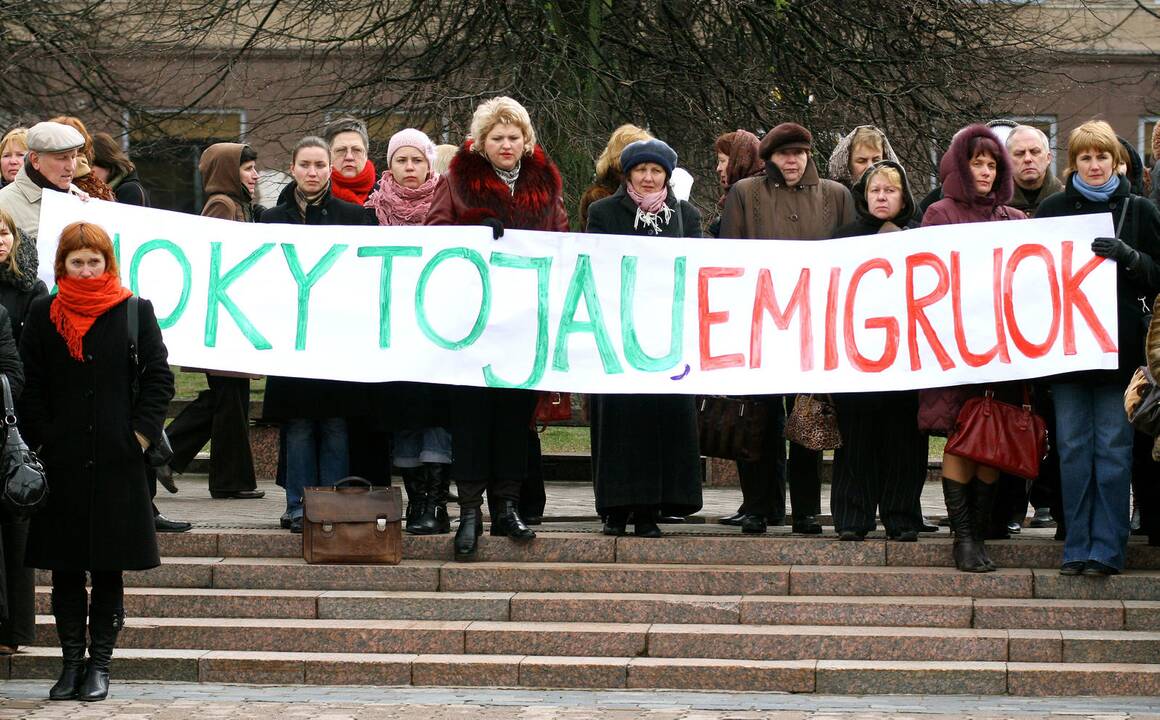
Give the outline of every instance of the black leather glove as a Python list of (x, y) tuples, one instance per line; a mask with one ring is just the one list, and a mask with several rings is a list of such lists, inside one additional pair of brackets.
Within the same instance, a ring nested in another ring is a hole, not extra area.
[(1099, 256), (1109, 258), (1126, 267), (1134, 265), (1139, 256), (1138, 251), (1117, 238), (1107, 237), (1096, 237), (1091, 244), (1091, 251)]
[(481, 220), (480, 225), (491, 228), (494, 240), (501, 238), (504, 234), (504, 227), (501, 221), (498, 218), (490, 217)]

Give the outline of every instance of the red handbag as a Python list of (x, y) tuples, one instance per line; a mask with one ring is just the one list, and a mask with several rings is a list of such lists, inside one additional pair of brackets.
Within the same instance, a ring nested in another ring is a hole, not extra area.
[(1041, 460), (1048, 454), (1048, 438), (1045, 420), (1032, 411), (1028, 388), (1024, 386), (1024, 404), (1018, 406), (995, 400), (993, 390), (988, 389), (983, 396), (969, 399), (964, 405), (957, 419), (956, 426), (945, 445), (945, 452), (1030, 480), (1038, 477)]
[(571, 420), (572, 416), (571, 397), (570, 393), (566, 393), (546, 391), (540, 391), (538, 395), (534, 416), (534, 425), (540, 425)]

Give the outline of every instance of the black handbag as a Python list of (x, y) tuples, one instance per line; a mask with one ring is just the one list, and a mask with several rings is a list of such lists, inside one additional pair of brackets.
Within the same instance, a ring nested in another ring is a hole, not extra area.
[(762, 443), (768, 420), (768, 409), (764, 402), (756, 398), (748, 397), (697, 396), (700, 453), (704, 456), (751, 462), (760, 460), (763, 448)]
[(3, 448), (0, 452), (0, 476), (4, 482), (0, 501), (9, 513), (16, 518), (23, 519), (31, 516), (47, 502), (49, 490), (45, 472), (39, 459), (29, 448), (19, 433), (10, 386), (6, 376), (0, 373), (0, 383), (3, 387), (4, 414), (3, 425), (6, 434)]
[[(134, 295), (128, 299), (127, 311), (130, 359), (132, 366), (132, 396), (135, 405), (139, 392), (140, 386), (139, 379), (142, 372), (139, 362), (138, 348), (139, 330), (139, 298)], [(150, 444), (148, 448), (144, 450), (144, 460), (149, 467), (160, 467), (168, 464), (174, 456), (174, 452), (167, 434), (163, 428), (157, 441)]]

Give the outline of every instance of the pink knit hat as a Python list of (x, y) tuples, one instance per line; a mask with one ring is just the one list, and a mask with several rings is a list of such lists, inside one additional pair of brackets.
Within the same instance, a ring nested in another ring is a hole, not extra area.
[(420, 151), (427, 159), (432, 174), (434, 173), (435, 153), (435, 146), (425, 133), (417, 129), (407, 128), (396, 133), (390, 138), (388, 146), (388, 164), (392, 161), (397, 150), (403, 147), (411, 147)]

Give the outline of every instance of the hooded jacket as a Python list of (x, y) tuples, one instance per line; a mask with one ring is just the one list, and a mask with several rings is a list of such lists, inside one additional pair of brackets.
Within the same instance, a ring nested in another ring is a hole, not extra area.
[(859, 130), (866, 129), (872, 130), (879, 135), (883, 149), (883, 158), (898, 164), (899, 160), (884, 132), (872, 125), (863, 125), (855, 128), (840, 140), (830, 156), (828, 170), (830, 179), (841, 183), (847, 187), (851, 187), (854, 182), (849, 168), (851, 147), (854, 136)]
[[(1014, 187), (1012, 162), (1003, 145), (988, 127), (981, 125), (973, 125), (965, 128), (957, 134), (941, 160), (939, 172), (943, 197), (928, 208), (922, 219), (922, 226), (1016, 219), (1026, 219), (1026, 215), (1021, 211), (1009, 206)], [(978, 137), (990, 137), (1001, 150), (996, 158), (996, 172), (991, 191), (984, 196), (980, 196), (975, 192), (970, 166), (971, 159), (969, 150), (970, 142)]]
[(1144, 191), (1143, 185), (1144, 177), (1144, 168), (1143, 159), (1134, 146), (1122, 137), (1117, 137), (1126, 155), (1127, 163), (1127, 180), (1129, 181), (1131, 193), (1137, 195), (1142, 195)]
[[(848, 237), (890, 232), (917, 227), (916, 213), (917, 209), (913, 194), (910, 188), (906, 172), (900, 163), (888, 160), (883, 160), (870, 166), (852, 189), (853, 200), (857, 219), (837, 230), (834, 237)], [(880, 220), (869, 212), (866, 189), (866, 181), (872, 170), (883, 166), (893, 167), (899, 172), (902, 182), (903, 205), (896, 216), (887, 220)]]
[(206, 201), (201, 213), (202, 216), (245, 222), (255, 221), (253, 210), (252, 197), (248, 189), (242, 184), (240, 176), (241, 154), (245, 145), (238, 143), (217, 143), (208, 147), (202, 154), (199, 165)]
[(850, 191), (840, 183), (820, 178), (812, 158), (810, 158), (800, 181), (794, 186), (787, 185), (783, 176), (775, 164), (767, 160), (765, 174), (740, 180), (728, 191), (719, 234), (721, 238), (811, 240), (832, 238), (836, 229), (855, 220), (854, 203)]

